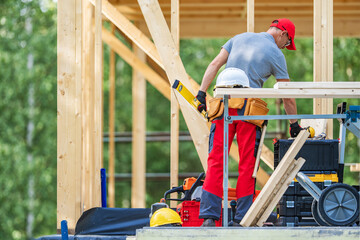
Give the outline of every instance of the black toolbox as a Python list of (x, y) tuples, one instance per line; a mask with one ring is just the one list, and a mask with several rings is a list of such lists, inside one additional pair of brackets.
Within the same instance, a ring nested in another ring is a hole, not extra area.
[(280, 216), (277, 221), (275, 225), (276, 226), (294, 227), (301, 226), (319, 226), (313, 218), (301, 217), (293, 216), (295, 217), (288, 217)]
[[(300, 171), (305, 174), (306, 174), (315, 185), (321, 190), (322, 190), (326, 187), (334, 183), (340, 182), (339, 181), (338, 176), (336, 172), (337, 171)], [(299, 182), (298, 182), (294, 179), (290, 184), (287, 189), (284, 195), (291, 195), (306, 196), (310, 194), (301, 186)]]
[[(334, 140), (307, 140), (295, 158), (303, 157), (306, 161), (300, 171), (339, 171), (339, 140)], [(278, 139), (274, 144), (274, 168), (276, 168), (281, 160), (284, 156), (292, 143), (293, 143), (294, 139)]]

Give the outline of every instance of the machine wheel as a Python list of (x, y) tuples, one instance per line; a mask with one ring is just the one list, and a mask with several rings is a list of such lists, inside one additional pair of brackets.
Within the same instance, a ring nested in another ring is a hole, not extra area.
[(359, 195), (357, 191), (352, 187), (348, 185), (340, 183), (337, 183), (325, 188), (320, 196), (318, 204), (318, 212), (320, 216), (324, 221), (330, 225), (335, 226), (345, 226), (353, 224), (357, 219), (359, 215)]
[(317, 203), (316, 199), (313, 199), (312, 205), (311, 208), (312, 214), (314, 219), (319, 226), (328, 226), (330, 225), (323, 220), (318, 212), (318, 201)]

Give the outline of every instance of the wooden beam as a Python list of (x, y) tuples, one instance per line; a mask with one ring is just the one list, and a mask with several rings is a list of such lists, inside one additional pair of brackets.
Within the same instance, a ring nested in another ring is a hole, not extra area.
[(82, 30), (83, 42), (82, 40), (83, 56), (82, 64), (83, 70), (82, 85), (83, 89), (82, 100), (82, 127), (83, 131), (82, 156), (82, 187), (81, 191), (82, 195), (81, 212), (88, 210), (92, 207), (92, 201), (94, 192), (92, 187), (91, 176), (93, 170), (94, 154), (94, 138), (91, 136), (94, 128), (94, 97), (95, 73), (94, 68), (95, 61), (94, 56), (95, 45), (94, 32), (94, 6), (84, 1), (83, 10), (83, 21)]
[[(113, 23), (138, 46), (158, 64), (162, 67), (162, 63), (158, 60), (160, 60), (160, 58), (157, 51), (155, 46), (147, 36), (145, 35), (131, 22), (113, 6), (106, 0), (102, 1), (103, 14)], [(94, 4), (94, 0), (89, 0)]]
[(67, 220), (68, 224), (69, 232), (73, 233), (75, 228), (76, 222), (81, 213), (81, 162), (82, 152), (81, 107), (82, 101), (81, 74), (82, 70), (81, 51), (81, 20), (82, 8), (81, 1), (65, 0), (58, 1), (57, 56), (57, 160), (57, 230), (61, 229), (61, 220)]
[(102, 155), (103, 145), (102, 129), (103, 121), (102, 117), (103, 109), (103, 101), (102, 97), (103, 93), (103, 62), (102, 39), (101, 31), (102, 27), (102, 19), (101, 0), (96, 0), (95, 9), (95, 62), (94, 69), (95, 73), (94, 94), (94, 127), (92, 136), (94, 140), (94, 145), (92, 146), (94, 149), (94, 162), (90, 163), (93, 170), (91, 173), (90, 180), (92, 183), (91, 189), (92, 193), (91, 203), (91, 207), (101, 206), (101, 188), (101, 184), (100, 171), (102, 163)]
[[(180, 22), (181, 27), (180, 32), (180, 39), (203, 38), (230, 38), (239, 33), (248, 31), (244, 20), (237, 17), (232, 18), (212, 19), (211, 18), (205, 19), (193, 18), (182, 19), (181, 17)], [(334, 16), (334, 36), (339, 37), (360, 37), (360, 29), (354, 28), (354, 26), (360, 25), (360, 19), (356, 18), (352, 19), (343, 17), (338, 17)], [(310, 19), (297, 16), (283, 16), (290, 18), (296, 26), (296, 37), (313, 37), (313, 25), (312, 14)], [(268, 17), (255, 16), (255, 32), (262, 32), (267, 30), (274, 19), (273, 15)], [(144, 31), (145, 36), (149, 34), (147, 31)]]
[(251, 206), (242, 220), (240, 224), (245, 227), (254, 226), (262, 226), (286, 190), (297, 173), (305, 162), (305, 160), (301, 158), (297, 160), (294, 159), (297, 154), (300, 150), (308, 137), (309, 133), (304, 130), (302, 130), (289, 148), (272, 175), (269, 180), (261, 191), (259, 195)]
[(273, 171), (274, 169), (274, 154), (269, 148), (264, 145), (263, 146), (261, 154), (261, 158), (266, 165), (267, 163), (267, 167), (268, 165)]
[(360, 89), (360, 82), (278, 82), (274, 85), (274, 89)]
[(269, 179), (270, 179), (270, 175), (269, 174), (265, 172), (263, 168), (259, 167), (259, 169), (257, 173), (256, 180), (256, 184), (257, 184), (262, 187), (264, 187)]
[[(114, 50), (110, 47), (109, 71), (109, 162), (108, 166), (109, 170), (109, 183), (108, 187), (109, 203), (109, 207), (114, 208), (115, 206), (115, 96), (116, 92), (115, 75), (115, 69), (116, 63), (115, 54)], [(116, 33), (115, 32), (115, 27), (112, 23), (111, 29), (112, 34)]]
[(165, 97), (170, 100), (170, 88), (167, 80), (165, 80), (161, 77), (147, 65), (142, 61), (127, 47), (107, 30), (103, 27), (103, 39), (105, 43), (112, 47), (117, 54), (121, 57), (130, 65), (137, 70), (142, 73), (149, 82), (151, 84)]
[[(333, 82), (333, 0), (314, 0), (314, 64), (313, 76), (314, 82)], [(313, 102), (313, 110), (314, 114), (333, 114), (333, 99), (321, 99), (315, 98)], [(333, 120), (329, 119), (327, 122), (327, 128), (326, 133), (328, 138), (331, 139), (333, 138)]]
[(360, 163), (357, 163), (350, 165), (350, 171), (353, 172), (360, 172)]
[(247, 32), (254, 32), (255, 28), (254, 21), (255, 17), (255, 7), (254, 0), (247, 0)]
[[(146, 184), (146, 176), (145, 178), (146, 170), (146, 120), (146, 81), (143, 75), (136, 69), (138, 68), (133, 68), (132, 91), (132, 110), (132, 124), (133, 122), (132, 133), (133, 138), (132, 147), (132, 177), (131, 204), (131, 208), (145, 208)], [(144, 52), (139, 49), (134, 43), (133, 48), (134, 54), (139, 60), (145, 64), (146, 57)]]
[(222, 97), (226, 94), (234, 98), (249, 97), (256, 97), (260, 96), (263, 98), (360, 98), (360, 89), (299, 89), (274, 89), (270, 88), (252, 89), (240, 89), (232, 88), (234, 89), (226, 88), (217, 88), (214, 92), (214, 97)]
[[(158, 2), (154, 0), (137, 0), (140, 6), (149, 29), (166, 71), (171, 85), (177, 79), (181, 80), (186, 87), (192, 92), (192, 88), (186, 72), (179, 55), (166, 22), (163, 16)], [(181, 95), (176, 92), (176, 96), (180, 105), (182, 112), (197, 151), (201, 162), (205, 170), (207, 169), (208, 134), (208, 130), (206, 122), (186, 101)]]
[[(171, 131), (170, 152), (170, 189), (178, 186), (179, 161), (179, 105), (176, 98), (174, 90), (171, 90), (171, 115), (170, 120), (171, 124)], [(171, 0), (171, 31), (172, 39), (174, 40), (175, 46), (179, 53), (179, 15), (180, 17), (179, 8), (179, 0)], [(176, 208), (178, 202), (174, 201), (170, 201), (170, 207)], [(170, 197), (174, 199), (178, 198), (177, 193), (172, 193)]]

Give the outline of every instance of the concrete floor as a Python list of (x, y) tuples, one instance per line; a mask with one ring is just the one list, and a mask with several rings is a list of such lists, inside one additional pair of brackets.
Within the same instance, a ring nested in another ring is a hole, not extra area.
[[(209, 240), (221, 239), (222, 240), (272, 240), (270, 239), (279, 240), (308, 240), (313, 239), (322, 240), (360, 240), (360, 227), (296, 227), (292, 228), (286, 227), (271, 227), (229, 228), (192, 228), (145, 228), (137, 230), (136, 235), (136, 240), (181, 240), (186, 239)], [(126, 238), (130, 240), (135, 238)]]

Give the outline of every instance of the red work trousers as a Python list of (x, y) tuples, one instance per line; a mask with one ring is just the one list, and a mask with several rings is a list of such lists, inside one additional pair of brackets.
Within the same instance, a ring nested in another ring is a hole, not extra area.
[[(236, 133), (237, 134), (237, 138), (239, 157), (240, 157), (238, 169), (239, 175), (236, 188), (236, 193), (237, 199), (254, 194), (255, 186), (255, 180), (252, 175), (254, 169), (255, 161), (256, 129), (256, 125), (239, 120), (235, 120), (232, 124), (229, 124), (229, 149)], [(223, 116), (222, 118), (213, 120), (210, 134), (209, 145), (208, 167), (204, 184), (202, 189), (221, 198), (223, 195), (223, 143), (224, 121)], [(233, 109), (229, 108), (229, 115), (238, 115), (238, 109)]]

